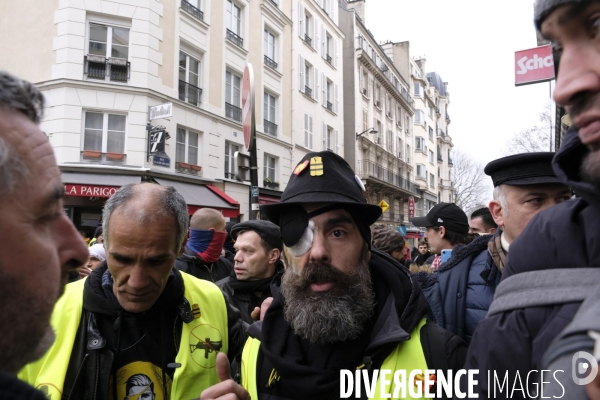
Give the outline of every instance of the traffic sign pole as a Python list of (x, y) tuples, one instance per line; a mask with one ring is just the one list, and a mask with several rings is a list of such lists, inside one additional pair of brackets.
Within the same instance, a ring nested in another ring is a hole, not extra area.
[(257, 218), (259, 207), (259, 192), (258, 181), (257, 158), (256, 133), (254, 105), (254, 78), (252, 65), (248, 63), (244, 71), (242, 82), (242, 116), (244, 139), (246, 148), (250, 153), (250, 175), (251, 179), (250, 202), (250, 219), (253, 220)]

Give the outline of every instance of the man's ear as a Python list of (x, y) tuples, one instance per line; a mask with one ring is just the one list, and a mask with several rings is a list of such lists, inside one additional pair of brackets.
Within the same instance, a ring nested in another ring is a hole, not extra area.
[(440, 235), (441, 238), (443, 239), (445, 236), (446, 230), (444, 226), (440, 226), (438, 231)]
[(489, 233), (491, 234), (495, 234), (497, 229), (496, 228), (492, 228), (488, 231), (490, 231)]
[(179, 250), (178, 257), (182, 255), (183, 254), (186, 247), (187, 241), (189, 240), (190, 236), (190, 231), (188, 228), (188, 231)]
[(495, 200), (491, 200), (489, 204), (489, 208), (492, 216), (495, 222), (498, 226), (504, 226), (504, 211), (499, 201)]
[(279, 249), (275, 248), (271, 250), (271, 253), (269, 257), (269, 264), (276, 264), (279, 259), (280, 259), (281, 253)]

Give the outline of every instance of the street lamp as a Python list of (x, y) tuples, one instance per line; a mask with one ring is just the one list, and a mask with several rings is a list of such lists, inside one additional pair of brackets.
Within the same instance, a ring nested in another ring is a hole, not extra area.
[(357, 139), (365, 133), (375, 134), (379, 132), (373, 128), (370, 128), (360, 133), (356, 133), (356, 137)]

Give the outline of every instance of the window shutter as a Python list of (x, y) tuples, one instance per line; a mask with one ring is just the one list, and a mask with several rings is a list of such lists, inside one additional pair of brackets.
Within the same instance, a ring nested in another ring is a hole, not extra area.
[(309, 147), (308, 142), (309, 144), (308, 125), (308, 114), (305, 113), (304, 116), (304, 129), (305, 137), (304, 146), (308, 148)]
[(371, 94), (372, 92), (374, 96), (374, 88), (373, 79), (369, 77), (368, 79), (368, 83), (369, 87), (368, 88), (367, 95)]
[(321, 26), (321, 52), (322, 58), (326, 59), (327, 52), (326, 45), (326, 39), (327, 39), (325, 27), (322, 24)]
[(313, 149), (313, 120), (312, 116), (309, 116), (309, 148), (312, 149)]
[(313, 49), (317, 50), (318, 52), (319, 36), (319, 25), (318, 20), (314, 17), (313, 16), (313, 21), (314, 39), (312, 45)]
[(339, 25), (338, 21), (339, 19), (339, 11), (337, 1), (332, 1), (333, 5), (332, 8), (333, 14), (333, 20), (335, 24), (335, 25)]
[(334, 86), (334, 101), (333, 103), (334, 111), (337, 115), (338, 111), (339, 102), (338, 99), (338, 86), (336, 83)]
[(304, 39), (305, 32), (304, 19), (305, 18), (304, 7), (301, 1), (300, 1), (298, 6), (299, 20), (299, 27), (298, 32), (301, 39)]
[(334, 51), (333, 60), (333, 64), (337, 69), (338, 63), (338, 51), (337, 40), (335, 39), (333, 39), (333, 53)]
[(326, 146), (326, 142), (327, 126), (325, 123), (322, 123), (322, 151), (327, 150)]
[[(315, 82), (313, 94), (312, 98), (318, 101), (319, 87), (319, 72), (317, 68), (314, 68), (314, 82)], [(320, 83), (323, 84), (323, 82)]]
[(322, 82), (322, 105), (325, 107), (327, 107), (327, 79), (324, 73), (321, 74)]
[(304, 67), (305, 66), (303, 57), (299, 54), (299, 89), (303, 94), (305, 90)]
[(339, 153), (339, 145), (338, 130), (335, 130), (335, 151), (338, 155)]

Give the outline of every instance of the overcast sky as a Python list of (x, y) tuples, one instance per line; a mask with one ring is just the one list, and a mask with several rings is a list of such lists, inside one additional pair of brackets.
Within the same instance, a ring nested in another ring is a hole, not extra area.
[(411, 56), (426, 55), (426, 72), (437, 71), (448, 84), (451, 103), (448, 110), (451, 120), (449, 131), (456, 149), (466, 152), (484, 164), (505, 154), (507, 140), (520, 129), (539, 124), (539, 115), (549, 103), (553, 105), (549, 97), (549, 82), (519, 87), (514, 87), (514, 51), (537, 46), (533, 20), (533, 0), (506, 0), (500, 1), (460, 0), (366, 0), (366, 25), (378, 41), (410, 41)]

